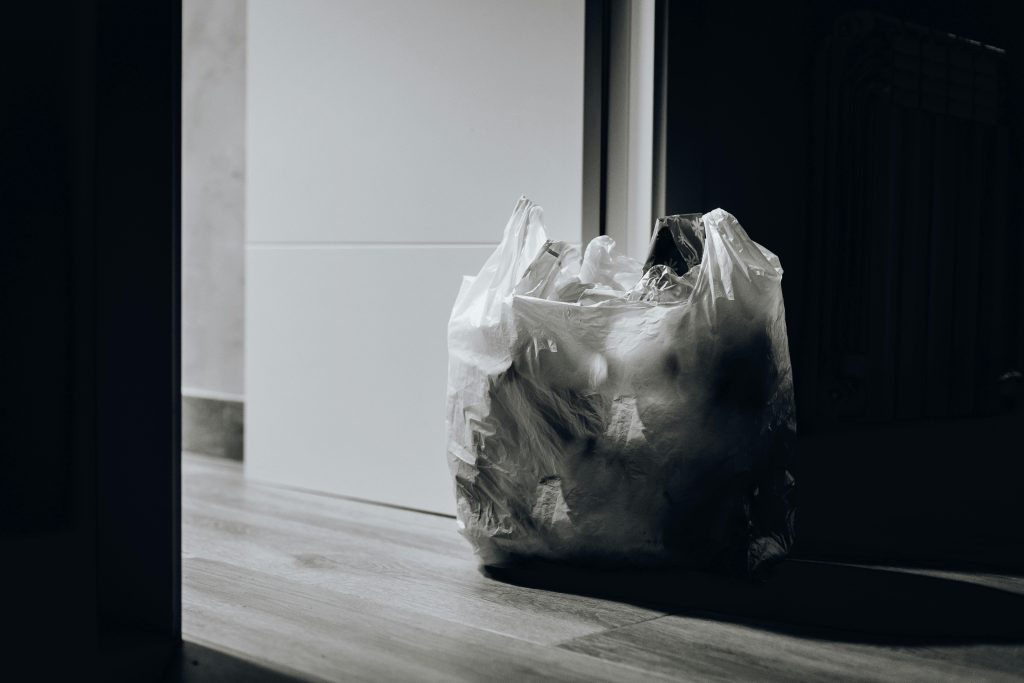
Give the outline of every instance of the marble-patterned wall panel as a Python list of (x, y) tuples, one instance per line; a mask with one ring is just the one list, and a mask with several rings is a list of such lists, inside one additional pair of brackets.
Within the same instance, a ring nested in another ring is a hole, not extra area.
[(238, 398), (244, 391), (244, 228), (246, 0), (183, 0), (182, 93), (182, 385), (186, 393), (193, 389)]

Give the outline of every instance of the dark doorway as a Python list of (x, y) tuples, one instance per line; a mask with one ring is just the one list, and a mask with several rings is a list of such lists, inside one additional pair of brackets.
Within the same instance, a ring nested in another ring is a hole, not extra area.
[(6, 99), (2, 109), (4, 250), (0, 251), (0, 309), (4, 323), (0, 369), (4, 406), (0, 445), (5, 464), (0, 487), (8, 595), (5, 673), (26, 671), (37, 681), (66, 677), (151, 680), (164, 669), (180, 643), (179, 508), (179, 253), (179, 122), (180, 2), (139, 3), (96, 1), (22, 5), (5, 15), (3, 35)]

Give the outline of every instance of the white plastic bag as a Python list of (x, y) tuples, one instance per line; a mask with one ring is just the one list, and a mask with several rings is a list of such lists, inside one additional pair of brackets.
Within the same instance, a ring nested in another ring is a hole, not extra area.
[(582, 258), (576, 246), (547, 240), (540, 208), (521, 197), (508, 223), (502, 241), (476, 277), (465, 277), (449, 321), (448, 460), (455, 483), (459, 526), (484, 564), (497, 565), (524, 558), (639, 564), (675, 564), (732, 573), (750, 573), (786, 555), (793, 539), (792, 480), (786, 469), (796, 424), (778, 257), (752, 241), (732, 215), (719, 209), (705, 215), (662, 219), (656, 239), (674, 239), (692, 266), (642, 265), (616, 251), (609, 237), (593, 239)]

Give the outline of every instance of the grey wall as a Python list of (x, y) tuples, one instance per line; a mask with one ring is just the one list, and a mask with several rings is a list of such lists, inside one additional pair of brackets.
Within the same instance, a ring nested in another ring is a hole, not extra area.
[(183, 0), (182, 97), (182, 383), (184, 395), (240, 399), (244, 391), (244, 229), (245, 40), (246, 0)]

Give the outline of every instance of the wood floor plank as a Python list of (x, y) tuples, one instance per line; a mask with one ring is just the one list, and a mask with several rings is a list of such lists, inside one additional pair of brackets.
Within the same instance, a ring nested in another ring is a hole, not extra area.
[[(458, 536), (450, 518), (247, 482), (238, 463), (187, 455), (182, 462), (183, 631), (186, 638), (235, 655), (328, 680), (1024, 680), (1024, 636), (1010, 639), (1024, 592), (1022, 577), (892, 568), (848, 568), (828, 563), (785, 563), (769, 585), (759, 586), (662, 574), (623, 583), (622, 574), (597, 580), (603, 590), (586, 590), (571, 569), (539, 583), (496, 581), (480, 573), (467, 543)], [(900, 638), (886, 643), (822, 635), (821, 628), (877, 627), (887, 617), (890, 634), (927, 634), (922, 643)], [(935, 639), (962, 624), (976, 642), (956, 644)], [(954, 610), (941, 619), (944, 598)], [(999, 635), (1005, 643), (985, 639)]]
[(762, 627), (674, 615), (572, 640), (559, 646), (569, 650), (670, 675), (681, 674), (703, 680), (762, 680), (979, 681), (1019, 681), (1024, 673), (1024, 649), (1019, 645), (952, 644), (914, 647), (843, 642), (775, 632)]
[[(871, 568), (889, 571), (898, 571), (904, 573), (943, 579), (947, 579), (1000, 590), (1017, 594), (1024, 595), (1024, 576), (1017, 576), (980, 572), (969, 572), (942, 570), (930, 568), (914, 568), (883, 566), (878, 565)], [(851, 564), (850, 566), (866, 567), (869, 565), (861, 565)]]
[(267, 506), (284, 506), (285, 511), (299, 515), (320, 512), (339, 513), (370, 521), (384, 528), (423, 529), (428, 537), (434, 532), (433, 540), (447, 541), (449, 547), (462, 549), (461, 539), (452, 533), (456, 523), (450, 517), (373, 504), (325, 494), (319, 494), (255, 482), (243, 478), (240, 463), (225, 462), (211, 463), (211, 458), (189, 456), (183, 463), (183, 489), (187, 498), (227, 501), (245, 507), (253, 504)]
[[(282, 520), (260, 520), (247, 513), (244, 521), (233, 519), (234, 513), (222, 512), (214, 519), (187, 509), (182, 513), (193, 541), (205, 547), (204, 554), (211, 557), (230, 557), (238, 566), (281, 576), (296, 582), (328, 588), (341, 593), (372, 596), (383, 610), (399, 605), (422, 613), (537, 642), (554, 642), (663, 614), (624, 604), (519, 587), (487, 580), (477, 572), (471, 558), (447, 566), (426, 552), (393, 547), (339, 534), (318, 541), (301, 527)], [(193, 558), (190, 545), (186, 550), (186, 562)], [(230, 531), (225, 531), (224, 522), (228, 520)]]
[(600, 681), (663, 680), (668, 678), (567, 650), (537, 644), (399, 608), (381, 609), (378, 602), (219, 562), (195, 559), (186, 564), (183, 584), (186, 637), (234, 652), (255, 653), (258, 661), (269, 662), (324, 679), (375, 681), (587, 680)]
[[(183, 550), (186, 564), (194, 558), (228, 559), (236, 565), (342, 593), (373, 598), (381, 610), (401, 608), (538, 643), (551, 643), (660, 616), (666, 613), (619, 602), (520, 587), (491, 580), (480, 574), (467, 544), (455, 534), (453, 521), (416, 513), (250, 486), (242, 492), (240, 483), (208, 477), (201, 485), (191, 480), (197, 469), (190, 465), (185, 485)], [(201, 494), (194, 491), (198, 486), (209, 487)]]

